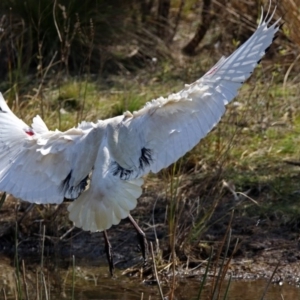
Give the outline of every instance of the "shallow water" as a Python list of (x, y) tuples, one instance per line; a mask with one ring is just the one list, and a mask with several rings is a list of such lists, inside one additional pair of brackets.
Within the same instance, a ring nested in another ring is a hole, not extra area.
[[(29, 297), (29, 300), (36, 299), (37, 293), (39, 294), (39, 299), (72, 299), (72, 293), (74, 293), (74, 299), (82, 300), (99, 299), (107, 299), (111, 300), (120, 299), (124, 300), (149, 299), (160, 299), (157, 285), (143, 280), (122, 275), (121, 271), (116, 271), (116, 279), (109, 276), (106, 264), (100, 267), (82, 266), (77, 266), (74, 273), (72, 267), (64, 268), (55, 268), (50, 271), (44, 269), (43, 278), (38, 265), (30, 265), (26, 262), (26, 270), (25, 275)], [(268, 281), (262, 279), (253, 281), (232, 280), (227, 300), (252, 300), (261, 299)], [(5, 299), (4, 292), (8, 300), (12, 299), (16, 299), (17, 289), (16, 270), (11, 262), (8, 258), (0, 257), (0, 299)], [(300, 288), (284, 282), (283, 285), (271, 284), (267, 292), (266, 300), (273, 300), (280, 299), (291, 300), (300, 299)], [(180, 280), (175, 291), (175, 295), (176, 299), (197, 299), (198, 292), (201, 282), (200, 278), (185, 279)], [(208, 282), (200, 299), (210, 299), (211, 282)], [(23, 299), (25, 299), (23, 274), (20, 274), (20, 282), (23, 289)], [(169, 291), (167, 283), (163, 287), (164, 295), (168, 295)], [(72, 288), (73, 274), (75, 273), (74, 289)], [(222, 289), (221, 294), (225, 292), (225, 285)]]
[[(127, 300), (134, 299), (160, 299), (157, 291), (157, 287), (145, 287), (142, 283), (133, 282), (127, 283), (128, 287), (120, 286), (118, 282), (111, 283), (107, 281), (107, 285), (103, 283), (86, 289), (85, 288), (77, 290), (75, 299), (122, 299)], [(264, 292), (267, 282), (264, 280), (258, 280), (256, 281), (233, 281), (230, 287), (228, 297), (227, 299), (234, 300), (251, 300), (260, 299)], [(285, 299), (291, 300), (300, 299), (300, 289), (287, 284), (282, 286), (276, 285), (271, 285), (265, 298), (265, 300)], [(198, 280), (185, 280), (181, 282), (175, 293), (176, 299), (197, 299), (200, 283)], [(201, 299), (209, 299), (209, 295), (208, 288), (206, 288), (206, 292), (203, 293)], [(168, 295), (168, 289), (164, 288), (164, 295)]]

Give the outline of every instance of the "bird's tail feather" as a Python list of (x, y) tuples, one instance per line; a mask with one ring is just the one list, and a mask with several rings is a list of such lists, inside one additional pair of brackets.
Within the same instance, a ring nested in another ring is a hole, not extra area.
[(135, 179), (137, 180), (125, 181), (121, 181), (121, 184), (116, 185), (115, 187), (109, 190), (107, 194), (102, 194), (99, 198), (99, 192), (95, 198), (96, 193), (91, 189), (86, 190), (79, 198), (69, 205), (68, 210), (70, 212), (69, 217), (75, 224), (78, 227), (80, 227), (84, 230), (88, 230), (92, 232), (105, 230), (119, 223), (121, 219), (126, 218), (131, 210), (135, 208), (137, 202), (137, 198), (141, 195), (142, 191), (141, 186), (143, 183), (143, 179)]

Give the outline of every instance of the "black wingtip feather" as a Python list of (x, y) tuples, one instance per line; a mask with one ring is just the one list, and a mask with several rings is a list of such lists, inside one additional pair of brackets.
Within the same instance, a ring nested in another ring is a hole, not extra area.
[(267, 53), (269, 51), (270, 47), (270, 46), (265, 49), (265, 53)]
[(117, 176), (122, 180), (129, 180), (134, 170), (126, 169), (122, 167), (115, 161), (116, 162), (112, 162), (112, 172), (113, 176)]
[(61, 188), (65, 195), (65, 198), (70, 199), (75, 199), (80, 195), (82, 191), (84, 191), (88, 183), (89, 175), (82, 179), (77, 186), (70, 186), (70, 182), (72, 175), (72, 169), (63, 181), (62, 180), (61, 187)]
[(285, 23), (286, 22), (282, 22), (278, 27), (279, 30), (282, 28)]
[(142, 170), (144, 170), (145, 166), (149, 166), (152, 162), (153, 161), (152, 156), (152, 150), (144, 147), (141, 150), (141, 155), (139, 159), (139, 168)]

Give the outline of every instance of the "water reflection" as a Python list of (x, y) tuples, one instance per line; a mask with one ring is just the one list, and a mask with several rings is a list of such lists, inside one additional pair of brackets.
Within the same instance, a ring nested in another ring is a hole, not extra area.
[[(153, 299), (160, 299), (156, 286), (146, 285), (140, 279), (127, 277), (118, 272), (117, 277), (113, 279), (109, 276), (106, 264), (101, 267), (77, 266), (75, 269), (75, 284), (73, 290), (73, 267), (62, 269), (55, 268), (49, 272), (45, 269), (42, 276), (38, 265), (28, 265), (27, 262), (25, 277), (29, 296), (29, 300), (33, 299), (37, 299), (37, 293), (40, 300), (45, 299), (72, 299), (72, 293), (74, 293), (74, 299), (78, 300), (103, 299), (115, 300), (116, 299), (128, 300)], [(253, 300), (260, 299), (268, 282), (265, 280), (257, 280), (255, 281), (233, 281), (230, 286), (228, 300)], [(0, 299), (15, 299), (18, 292), (16, 270), (10, 260), (4, 257), (0, 257)], [(300, 289), (294, 286), (285, 283), (281, 286), (277, 285), (271, 285), (264, 300), (284, 299), (289, 300), (300, 299)], [(200, 284), (200, 279), (182, 279), (175, 292), (176, 300), (186, 300), (197, 299), (198, 292)], [(209, 299), (209, 297), (211, 287), (209, 281), (201, 298), (202, 299)], [(20, 274), (20, 282), (22, 289), (22, 298), (25, 299), (23, 274), (21, 267)], [(167, 285), (164, 289), (165, 296), (169, 293)], [(225, 285), (220, 293), (223, 294), (225, 290)]]
[[(229, 295), (228, 299), (233, 300), (238, 300), (242, 299), (245, 300), (250, 300), (261, 299), (267, 284), (267, 280), (261, 279), (260, 280), (250, 281), (235, 281), (230, 285)], [(273, 300), (277, 299), (291, 300), (300, 299), (300, 289), (294, 286), (284, 282), (282, 286), (275, 284), (270, 284), (268, 291), (264, 300)]]

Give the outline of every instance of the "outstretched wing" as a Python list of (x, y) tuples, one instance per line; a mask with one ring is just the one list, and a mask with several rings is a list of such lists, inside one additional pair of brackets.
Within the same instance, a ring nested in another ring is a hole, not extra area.
[(100, 147), (95, 166), (91, 178), (89, 188), (84, 191), (79, 197), (79, 198), (70, 204), (68, 208), (70, 221), (71, 219), (76, 226), (93, 232), (105, 230), (119, 223), (121, 219), (127, 217), (132, 209), (134, 209), (137, 203), (137, 198), (141, 195), (142, 191), (141, 186), (143, 182), (143, 179), (123, 180), (112, 174), (111, 167), (112, 162), (109, 150), (106, 144), (106, 138), (104, 138)]
[[(141, 186), (144, 180), (140, 179), (125, 181), (114, 175), (114, 162), (107, 147), (107, 136), (105, 132), (106, 124), (112, 120), (100, 121), (96, 124), (83, 122), (78, 128), (73, 128), (65, 132), (55, 131), (49, 131), (42, 119), (38, 116), (33, 119), (31, 128), (13, 114), (0, 93), (0, 191), (5, 191), (23, 200), (40, 204), (51, 203), (61, 203), (64, 198), (77, 199), (69, 205), (70, 217), (77, 227), (92, 231), (99, 231), (107, 229), (113, 224), (118, 224), (122, 218), (127, 217), (129, 213), (136, 205), (137, 199), (142, 193)], [(112, 121), (117, 124), (123, 117), (117, 117)], [(87, 177), (91, 177), (87, 186)]]
[(55, 131), (49, 131), (40, 117), (35, 117), (31, 128), (13, 114), (0, 93), (0, 190), (13, 194), (14, 196), (30, 202), (41, 203), (61, 203), (64, 198), (75, 199), (84, 190), (88, 176), (94, 165), (102, 133), (101, 129), (93, 124), (71, 129), (65, 132)]
[(119, 167), (119, 172), (115, 172), (123, 179), (128, 179), (137, 177), (150, 171), (157, 172), (173, 163), (196, 145), (219, 121), (225, 111), (225, 105), (231, 101), (237, 94), (238, 90), (252, 72), (271, 44), (278, 29), (280, 19), (270, 26), (270, 22), (274, 14), (275, 10), (272, 15), (261, 19), (257, 29), (249, 39), (228, 58), (223, 58), (201, 78), (192, 84), (187, 86), (178, 93), (170, 95), (166, 98), (161, 97), (149, 103), (142, 109), (132, 114), (128, 113), (124, 114), (124, 118), (118, 126), (114, 126), (112, 131), (114, 136), (110, 143), (110, 150)]

